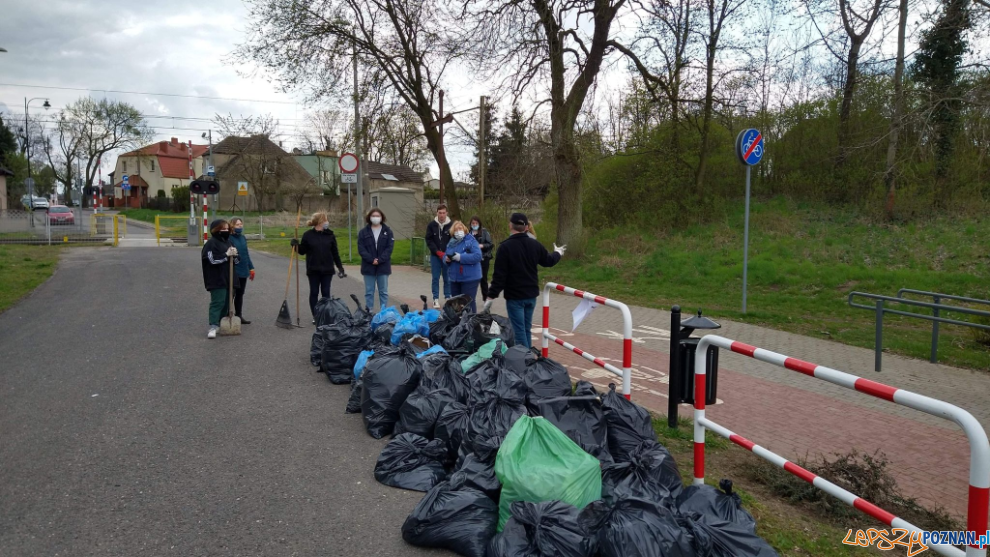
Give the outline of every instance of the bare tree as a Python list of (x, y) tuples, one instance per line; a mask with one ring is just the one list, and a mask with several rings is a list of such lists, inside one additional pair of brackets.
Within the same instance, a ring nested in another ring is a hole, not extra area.
[[(441, 145), (438, 129), (432, 125), (439, 117), (433, 106), (441, 81), (450, 64), (463, 55), (463, 41), (442, 32), (444, 16), (437, 3), (427, 0), (317, 0), (303, 3), (296, 0), (251, 0), (249, 39), (236, 50), (235, 57), (241, 60), (253, 60), (275, 73), (287, 89), (308, 87), (313, 98), (345, 97), (352, 52), (356, 51), (362, 67), (364, 88), (393, 95), (415, 113), (423, 130), (428, 148), (439, 162)], [(442, 172), (447, 191), (453, 191), (449, 164), (444, 157)], [(460, 217), (456, 194), (447, 199), (452, 215)]]
[(286, 181), (286, 169), (282, 159), (288, 155), (271, 138), (277, 138), (279, 122), (270, 115), (235, 118), (229, 114), (227, 116), (215, 115), (214, 120), (222, 140), (214, 146), (214, 153), (218, 159), (219, 166), (217, 174), (221, 180), (238, 181), (242, 179), (248, 182), (257, 202), (257, 209), (260, 213), (269, 208), (276, 207), (283, 193), (283, 185)]
[(409, 166), (418, 170), (425, 170), (429, 156), (429, 152), (416, 114), (403, 104), (394, 104), (365, 119), (363, 133), (366, 143), (365, 153), (369, 159), (391, 164)]
[(307, 120), (308, 130), (303, 133), (303, 141), (309, 146), (310, 150), (328, 150), (340, 153), (344, 151), (348, 145), (353, 145), (353, 130), (348, 114), (344, 110), (336, 108), (318, 110), (308, 115)]
[(888, 147), (886, 157), (886, 168), (884, 174), (884, 182), (887, 192), (885, 211), (887, 219), (893, 219), (894, 213), (896, 184), (898, 143), (905, 113), (905, 104), (903, 78), (905, 66), (905, 46), (908, 9), (908, 0), (899, 0), (898, 19), (897, 50), (893, 80), (894, 92), (894, 110), (890, 120)]

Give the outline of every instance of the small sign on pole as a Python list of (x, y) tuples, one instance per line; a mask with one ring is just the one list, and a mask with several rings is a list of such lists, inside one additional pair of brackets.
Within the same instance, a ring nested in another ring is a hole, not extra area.
[(764, 143), (762, 135), (757, 129), (745, 129), (737, 136), (735, 150), (740, 162), (746, 166), (745, 208), (744, 225), (744, 252), (742, 298), (742, 313), (747, 313), (747, 290), (749, 223), (751, 180), (751, 167), (757, 164), (762, 160), (764, 153)]
[(341, 183), (348, 184), (357, 184), (357, 175), (352, 173), (350, 174), (341, 174)]
[(238, 195), (241, 196), (247, 196), (248, 194), (248, 182), (244, 181), (240, 181), (242, 182), (238, 182)]
[(129, 180), (129, 176), (125, 174), (123, 175), (122, 176), (122, 184), (121, 186), (123, 190), (129, 190), (130, 188)]
[(211, 177), (215, 176), (215, 167), (212, 165), (208, 165), (207, 168), (207, 175)]
[(338, 160), (338, 165), (341, 171), (348, 174), (356, 172), (358, 168), (359, 164), (358, 158), (353, 153), (343, 153)]

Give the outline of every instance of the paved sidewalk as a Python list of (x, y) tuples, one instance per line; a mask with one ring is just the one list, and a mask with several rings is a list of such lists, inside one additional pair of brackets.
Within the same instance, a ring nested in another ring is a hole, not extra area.
[[(967, 440), (958, 427), (948, 421), (722, 350), (719, 363), (719, 402), (709, 408), (709, 418), (790, 459), (847, 452), (853, 448), (870, 453), (879, 450), (888, 455), (891, 470), (906, 493), (928, 504), (937, 502), (956, 515), (965, 515), (968, 486), (969, 450)], [(986, 429), (990, 422), (990, 374), (884, 354), (884, 372), (872, 372), (874, 351), (742, 323), (722, 321), (719, 335), (953, 403), (972, 413)], [(633, 400), (655, 412), (666, 414), (670, 315), (667, 311), (631, 306), (634, 326)], [(559, 327), (554, 333), (579, 347), (617, 365), (621, 365), (622, 318), (618, 312), (606, 307), (597, 308), (573, 334), (571, 313), (580, 300), (557, 292), (551, 298), (551, 327)], [(430, 294), (430, 275), (416, 268), (395, 266), (389, 284), (390, 296), (417, 308), (420, 294)], [(619, 378), (554, 344), (550, 355), (567, 366), (573, 377), (588, 380), (603, 388)], [(539, 345), (540, 309), (534, 314), (533, 345)], [(504, 300), (498, 299), (492, 311), (505, 315)], [(690, 418), (691, 407), (681, 406), (681, 415)], [(686, 317), (696, 308), (684, 308)], [(355, 267), (352, 278), (361, 280)]]

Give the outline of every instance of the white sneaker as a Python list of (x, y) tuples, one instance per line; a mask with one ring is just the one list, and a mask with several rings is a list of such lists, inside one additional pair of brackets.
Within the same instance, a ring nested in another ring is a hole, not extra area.
[(209, 339), (215, 339), (217, 335), (217, 330), (215, 327), (211, 327), (209, 330), (207, 337)]
[(435, 309), (439, 309), (440, 307), (438, 299), (435, 298), (433, 301), (433, 308)]

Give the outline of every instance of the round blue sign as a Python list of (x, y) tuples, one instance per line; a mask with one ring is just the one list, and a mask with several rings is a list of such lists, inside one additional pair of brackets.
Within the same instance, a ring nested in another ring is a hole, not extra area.
[(762, 159), (764, 151), (764, 144), (762, 134), (756, 129), (745, 129), (737, 136), (736, 145), (736, 152), (739, 159), (743, 164), (750, 166), (758, 164)]

